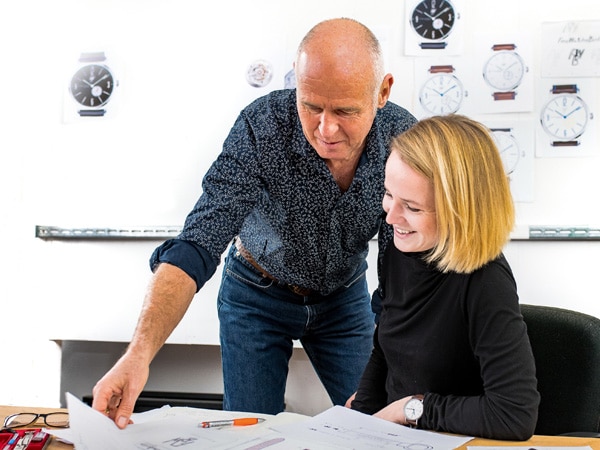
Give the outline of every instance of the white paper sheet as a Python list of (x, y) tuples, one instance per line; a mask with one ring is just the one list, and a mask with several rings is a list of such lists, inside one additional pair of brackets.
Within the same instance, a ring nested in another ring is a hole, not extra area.
[(199, 425), (203, 421), (248, 417), (247, 413), (207, 410), (195, 408), (164, 407), (134, 416), (134, 423), (122, 431), (107, 417), (83, 403), (67, 392), (67, 400), (70, 417), (70, 430), (48, 430), (54, 435), (74, 443), (77, 450), (171, 450), (175, 448), (187, 450), (204, 449), (235, 450), (361, 450), (365, 449), (442, 450), (452, 449), (469, 441), (471, 437), (458, 437), (412, 429), (386, 421), (339, 406), (334, 407), (312, 418), (292, 413), (282, 413), (275, 416), (260, 414), (255, 416), (267, 419), (262, 424), (240, 427), (203, 428)]
[(581, 21), (557, 22), (550, 22), (542, 23), (542, 44), (541, 75), (546, 78), (561, 77), (600, 77), (600, 20), (583, 20)]
[(335, 406), (309, 420), (295, 424), (272, 427), (288, 438), (301, 439), (305, 442), (318, 443), (314, 448), (324, 448), (323, 445), (328, 445), (328, 448), (362, 450), (384, 449), (423, 450), (446, 450), (453, 449), (470, 441), (473, 437), (453, 436), (415, 429), (400, 425), (339, 406)]
[(269, 428), (272, 425), (283, 425), (293, 422), (305, 420), (306, 416), (289, 413), (283, 413), (276, 416), (257, 414), (251, 415), (268, 419), (261, 424), (243, 427), (201, 428), (200, 422), (210, 420), (230, 419), (236, 417), (247, 417), (248, 413), (241, 413), (180, 407), (165, 407), (132, 416), (135, 422), (122, 431), (107, 417), (83, 403), (68, 392), (66, 395), (70, 418), (70, 428), (65, 430), (47, 430), (57, 437), (73, 443), (77, 450), (105, 450), (109, 449), (130, 450), (170, 450), (177, 448), (188, 450), (203, 449), (238, 450), (256, 450), (270, 447), (274, 450), (289, 449), (302, 449), (300, 442), (288, 447), (281, 447), (281, 436)]
[(538, 446), (532, 447), (516, 446), (512, 447), (506, 446), (499, 447), (493, 446), (468, 446), (467, 449), (470, 450), (593, 450), (588, 446), (572, 446), (568, 447), (554, 446)]

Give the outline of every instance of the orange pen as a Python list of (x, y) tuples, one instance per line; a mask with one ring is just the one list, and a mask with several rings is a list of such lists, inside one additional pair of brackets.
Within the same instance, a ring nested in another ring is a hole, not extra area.
[(237, 419), (223, 420), (209, 421), (201, 422), (200, 426), (203, 428), (219, 427), (228, 426), (244, 426), (253, 425), (266, 421), (262, 418), (235, 418)]

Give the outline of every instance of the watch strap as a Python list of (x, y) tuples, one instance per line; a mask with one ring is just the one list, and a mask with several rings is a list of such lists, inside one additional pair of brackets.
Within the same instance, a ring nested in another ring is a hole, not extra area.
[(570, 93), (574, 94), (578, 92), (579, 90), (576, 84), (566, 84), (564, 85), (553, 85), (551, 92), (554, 94)]
[(516, 92), (514, 91), (508, 91), (506, 92), (494, 92), (493, 95), (495, 101), (502, 100), (514, 100), (516, 97)]
[(514, 50), (516, 49), (516, 45), (514, 44), (494, 44), (492, 47), (493, 52), (494, 51), (509, 50)]
[(93, 117), (104, 116), (106, 110), (102, 109), (96, 110), (89, 109), (91, 110), (78, 110), (78, 114), (82, 117)]
[(422, 49), (445, 49), (448, 43), (444, 42), (422, 42), (418, 44), (421, 48)]
[(551, 144), (552, 147), (569, 147), (581, 145), (579, 141), (553, 141)]
[(430, 73), (453, 73), (455, 69), (452, 65), (434, 65), (436, 66), (432, 66), (428, 69)]
[(81, 53), (79, 58), (79, 62), (85, 63), (94, 62), (99, 62), (104, 61), (107, 59), (105, 53), (103, 52), (84, 52), (82, 53)]

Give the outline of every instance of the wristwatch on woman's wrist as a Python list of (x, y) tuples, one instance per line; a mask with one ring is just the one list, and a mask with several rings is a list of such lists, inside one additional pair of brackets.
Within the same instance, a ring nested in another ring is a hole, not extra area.
[(414, 395), (404, 406), (404, 411), (407, 425), (411, 427), (417, 427), (418, 420), (421, 418), (424, 409), (423, 404), (424, 395)]

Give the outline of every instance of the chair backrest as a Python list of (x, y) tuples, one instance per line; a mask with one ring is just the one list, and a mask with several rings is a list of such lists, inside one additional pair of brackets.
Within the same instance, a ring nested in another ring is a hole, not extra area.
[(600, 319), (583, 313), (554, 307), (522, 304), (521, 311), (526, 324), (536, 364), (539, 391), (541, 396), (538, 419), (535, 434), (550, 435), (600, 432)]

